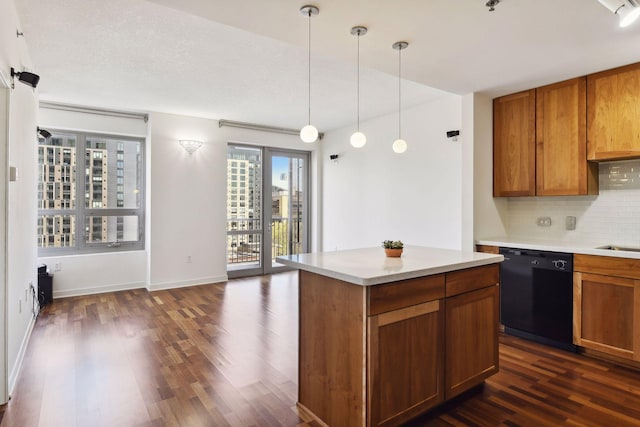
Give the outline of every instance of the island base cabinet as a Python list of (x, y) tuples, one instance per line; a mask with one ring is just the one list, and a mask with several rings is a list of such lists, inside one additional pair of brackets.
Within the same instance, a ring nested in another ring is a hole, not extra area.
[(446, 356), (445, 367), (446, 373), (445, 396), (447, 400), (464, 392), (477, 385), (481, 384), (484, 380), (498, 371), (499, 290), (498, 285), (462, 294), (446, 299), (446, 331), (445, 335), (446, 345)]
[(443, 300), (433, 301), (369, 317), (369, 338), (368, 342), (369, 366), (369, 419), (367, 425), (374, 426), (396, 426), (401, 424), (443, 401), (444, 397), (443, 360), (443, 347), (444, 319)]

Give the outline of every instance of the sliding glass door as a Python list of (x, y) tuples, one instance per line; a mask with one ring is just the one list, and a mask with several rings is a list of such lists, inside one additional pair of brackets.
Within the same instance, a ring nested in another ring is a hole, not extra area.
[(276, 256), (308, 252), (308, 238), (309, 180), (309, 153), (247, 146), (231, 143), (228, 148), (227, 174), (227, 268), (229, 277), (235, 277), (273, 273), (286, 268), (275, 261)]

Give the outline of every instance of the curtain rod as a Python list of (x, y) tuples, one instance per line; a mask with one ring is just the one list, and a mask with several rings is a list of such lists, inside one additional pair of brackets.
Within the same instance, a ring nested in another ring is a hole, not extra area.
[(61, 104), (41, 101), (40, 104), (40, 108), (44, 108), (67, 111), (91, 114), (102, 115), (143, 120), (145, 123), (148, 122), (148, 114), (140, 113), (126, 112), (114, 110), (103, 109), (88, 107), (65, 104)]
[[(225, 120), (219, 120), (219, 127), (227, 126), (246, 129), (263, 131), (286, 134), (295, 135), (299, 135), (301, 131), (297, 129), (277, 127), (243, 122)], [(325, 133), (319, 133), (318, 139), (322, 139)]]

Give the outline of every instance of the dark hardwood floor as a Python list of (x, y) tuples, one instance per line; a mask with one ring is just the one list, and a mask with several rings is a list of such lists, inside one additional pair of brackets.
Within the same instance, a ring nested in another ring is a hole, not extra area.
[[(2, 421), (2, 426), (312, 426), (296, 409), (297, 345), (297, 274), (285, 273), (271, 276), (234, 280), (227, 283), (148, 293), (144, 289), (57, 300), (43, 310), (34, 329), (20, 378)], [(640, 426), (640, 372), (539, 345), (508, 336), (502, 336), (500, 347), (500, 373), (490, 378), (481, 390), (414, 422), (408, 426), (546, 426), (569, 425), (606, 426)]]

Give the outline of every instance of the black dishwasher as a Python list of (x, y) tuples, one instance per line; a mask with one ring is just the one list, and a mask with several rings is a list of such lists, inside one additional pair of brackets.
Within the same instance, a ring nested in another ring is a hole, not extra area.
[(548, 252), (511, 248), (500, 248), (500, 252), (505, 258), (501, 265), (500, 306), (501, 323), (505, 326), (506, 333), (567, 350), (576, 351), (572, 338), (573, 332), (573, 255), (568, 253)]

